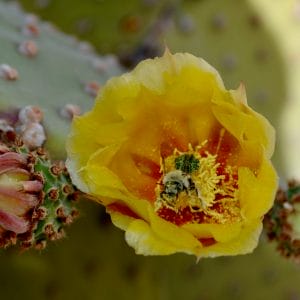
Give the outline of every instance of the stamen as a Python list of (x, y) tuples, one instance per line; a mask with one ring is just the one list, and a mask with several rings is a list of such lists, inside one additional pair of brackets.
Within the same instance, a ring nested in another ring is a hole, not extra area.
[[(172, 155), (165, 158), (161, 158), (161, 177), (157, 184), (156, 191), (155, 211), (163, 218), (177, 224), (206, 222), (204, 223), (224, 223), (231, 219), (240, 217), (239, 203), (237, 199), (237, 170), (228, 165), (224, 167), (223, 163), (218, 161), (218, 155), (207, 152), (207, 141), (194, 149), (190, 144), (188, 152), (181, 152), (175, 149)], [(217, 150), (218, 151), (221, 145), (225, 130), (221, 130)]]

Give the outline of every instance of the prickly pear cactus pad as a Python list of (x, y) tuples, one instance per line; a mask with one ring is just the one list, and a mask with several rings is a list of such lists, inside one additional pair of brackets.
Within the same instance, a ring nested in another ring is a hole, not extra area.
[[(55, 23), (66, 32), (73, 33), (82, 38), (87, 39), (93, 43), (101, 53), (108, 53), (112, 52), (117, 53), (131, 49), (141, 41), (151, 28), (156, 18), (160, 15), (161, 11), (170, 1), (162, 0), (127, 0), (125, 5), (118, 0), (105, 1), (89, 0), (82, 1), (80, 0), (66, 0), (62, 1), (58, 0), (45, 1), (25, 0), (20, 2), (28, 10), (33, 11), (48, 20)], [(67, 14), (65, 12), (65, 7), (71, 7)]]
[(47, 138), (47, 148), (51, 151), (52, 157), (63, 158), (65, 153), (64, 148), (64, 140), (69, 128), (70, 121), (73, 115), (81, 113), (93, 105), (94, 97), (101, 85), (110, 77), (121, 72), (119, 65), (114, 56), (100, 57), (93, 52), (90, 45), (78, 41), (74, 38), (60, 33), (51, 25), (41, 22), (31, 15), (26, 15), (20, 11), (16, 5), (0, 2), (0, 107), (1, 111), (23, 107), (27, 105), (38, 105), (44, 112), (44, 122)]

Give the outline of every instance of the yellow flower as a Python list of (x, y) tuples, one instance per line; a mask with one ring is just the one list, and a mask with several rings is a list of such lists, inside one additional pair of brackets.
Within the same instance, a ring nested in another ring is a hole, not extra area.
[(127, 243), (139, 254), (150, 255), (162, 255), (183, 252), (201, 257), (249, 253), (256, 247), (262, 227), (262, 217), (272, 206), (277, 184), (277, 177), (270, 160), (274, 147), (274, 131), (267, 120), (247, 106), (243, 84), (235, 91), (227, 91), (217, 71), (203, 60), (189, 54), (178, 53), (172, 56), (167, 50), (163, 57), (143, 61), (131, 72), (110, 80), (102, 90), (92, 111), (75, 118), (67, 143), (68, 157), (67, 164), (74, 182), (81, 190), (94, 196), (106, 207), (115, 225), (124, 230)]

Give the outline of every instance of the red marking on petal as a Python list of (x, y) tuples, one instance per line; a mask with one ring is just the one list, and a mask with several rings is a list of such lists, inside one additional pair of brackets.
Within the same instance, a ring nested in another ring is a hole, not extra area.
[(126, 206), (122, 204), (118, 203), (113, 203), (107, 206), (108, 211), (109, 210), (111, 210), (122, 214), (136, 219), (141, 219), (138, 215), (129, 208)]
[(205, 219), (205, 214), (202, 212), (192, 212), (190, 208), (188, 207), (183, 208), (178, 211), (177, 212), (171, 209), (166, 207), (163, 207), (157, 211), (157, 214), (162, 218), (170, 222), (179, 226), (188, 223), (192, 222), (197, 223), (203, 223)]
[(173, 154), (175, 149), (184, 152), (188, 150), (188, 145), (186, 144), (184, 144), (178, 140), (174, 138), (172, 138), (168, 140), (170, 141), (166, 141), (161, 144), (160, 149), (160, 153), (162, 158), (165, 158)]
[(161, 145), (160, 149), (161, 155), (164, 158), (169, 156), (173, 154), (174, 150), (173, 146), (166, 142), (163, 142)]
[(204, 247), (207, 247), (213, 245), (217, 243), (215, 239), (213, 238), (200, 238), (199, 240)]
[(28, 229), (28, 222), (21, 218), (8, 213), (2, 210), (0, 210), (0, 224), (3, 228), (7, 230), (12, 231), (19, 234), (19, 233), (23, 233), (27, 231)]
[(207, 146), (203, 148), (205, 150), (212, 154), (217, 154), (217, 162), (218, 162), (225, 165), (229, 157), (235, 153), (237, 153), (237, 150), (239, 146), (239, 144), (235, 137), (230, 134), (229, 132), (224, 129), (224, 134), (222, 134), (222, 128), (218, 127), (213, 130), (213, 131), (209, 138)]
[(156, 182), (152, 182), (154, 183), (148, 186), (143, 186), (137, 187), (135, 191), (137, 196), (140, 198), (150, 201), (150, 202), (154, 202), (156, 199), (156, 195), (155, 190)]

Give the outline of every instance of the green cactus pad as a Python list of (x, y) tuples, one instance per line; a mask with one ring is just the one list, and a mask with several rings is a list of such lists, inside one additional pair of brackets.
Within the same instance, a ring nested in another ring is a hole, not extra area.
[[(20, 1), (25, 8), (38, 14), (47, 20), (54, 22), (66, 32), (75, 34), (81, 38), (87, 39), (93, 43), (101, 53), (120, 53), (128, 50), (139, 44), (150, 29), (156, 17), (158, 17), (162, 9), (170, 1), (162, 0), (127, 0), (125, 5), (118, 0), (105, 1), (89, 0), (84, 1), (78, 0), (66, 0), (62, 1), (58, 0), (45, 1), (25, 0)], [(66, 7), (70, 8), (66, 14), (65, 11)]]
[[(60, 116), (60, 110), (68, 103), (78, 105), (83, 112), (93, 106), (95, 89), (99, 83), (100, 88), (108, 78), (121, 72), (120, 68), (114, 57), (101, 57), (89, 50), (87, 45), (79, 42), (75, 39), (58, 32), (51, 25), (37, 21), (36, 25), (39, 31), (38, 37), (28, 37), (22, 30), (26, 23), (26, 17), (16, 6), (0, 3), (0, 65), (4, 64), (16, 69), (19, 75), (17, 80), (6, 80), (0, 77), (0, 110), (5, 111), (9, 108), (19, 108), (29, 105), (38, 105), (44, 112), (44, 124), (47, 136), (47, 147), (51, 153), (52, 157), (61, 158), (65, 157), (64, 142), (69, 129), (70, 119)], [(18, 47), (22, 42), (32, 40), (37, 47), (38, 51), (34, 57), (29, 57), (19, 52)]]

